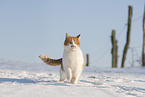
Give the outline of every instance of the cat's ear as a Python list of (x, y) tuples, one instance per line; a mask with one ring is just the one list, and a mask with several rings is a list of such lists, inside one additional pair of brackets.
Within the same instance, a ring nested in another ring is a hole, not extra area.
[(66, 33), (66, 39), (70, 37), (68, 33)]
[(81, 34), (80, 33), (77, 37), (79, 40), (81, 35)]

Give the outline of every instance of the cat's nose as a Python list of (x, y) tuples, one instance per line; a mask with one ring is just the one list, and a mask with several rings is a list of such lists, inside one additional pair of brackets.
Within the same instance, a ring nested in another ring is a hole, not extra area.
[(75, 45), (71, 45), (72, 48), (76, 48), (76, 46)]

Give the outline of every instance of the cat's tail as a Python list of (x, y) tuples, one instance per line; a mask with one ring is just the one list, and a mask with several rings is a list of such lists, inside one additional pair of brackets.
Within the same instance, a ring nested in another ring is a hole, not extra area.
[(47, 56), (43, 55), (40, 55), (39, 58), (43, 60), (43, 62), (51, 66), (57, 66), (62, 64), (62, 58), (58, 59), (52, 59)]

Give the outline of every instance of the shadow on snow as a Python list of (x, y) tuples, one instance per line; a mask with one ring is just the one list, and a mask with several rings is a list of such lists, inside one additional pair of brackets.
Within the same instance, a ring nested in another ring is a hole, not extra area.
[(0, 83), (6, 82), (10, 82), (14, 83), (12, 82), (23, 83), (38, 83), (36, 81), (29, 79), (24, 79), (26, 78), (22, 79), (10, 78), (0, 78)]

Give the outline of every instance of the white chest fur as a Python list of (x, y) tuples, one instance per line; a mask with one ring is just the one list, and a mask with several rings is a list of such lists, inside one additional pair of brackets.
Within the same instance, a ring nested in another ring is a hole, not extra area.
[(67, 47), (64, 48), (63, 59), (63, 64), (65, 68), (71, 68), (73, 70), (82, 69), (82, 66), (84, 62), (84, 59), (83, 54), (80, 48), (79, 47), (73, 50), (67, 49)]

